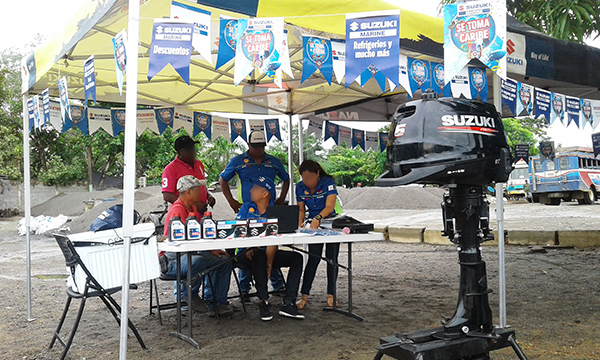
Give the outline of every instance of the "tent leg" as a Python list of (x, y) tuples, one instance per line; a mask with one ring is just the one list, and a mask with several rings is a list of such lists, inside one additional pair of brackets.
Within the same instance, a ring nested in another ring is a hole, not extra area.
[(298, 138), (299, 140), (299, 165), (300, 163), (301, 165), (304, 160), (304, 156), (303, 137), (304, 137), (303, 132), (302, 120), (299, 115), (298, 117), (297, 115), (298, 120), (298, 124), (299, 134)]
[[(506, 315), (506, 294), (505, 271), (505, 257), (504, 234), (504, 226), (503, 221), (504, 215), (503, 192), (503, 183), (497, 183), (495, 188), (496, 194), (496, 215), (498, 231), (498, 243), (499, 271), (498, 275), (499, 279), (499, 324), (500, 328), (506, 328), (507, 324)], [(501, 90), (501, 83), (500, 78), (497, 74), (493, 74), (493, 94), (494, 104), (501, 117), (502, 113)]]
[(129, 60), (126, 65), (126, 72), (129, 76), (127, 77), (126, 98), (125, 138), (124, 155), (123, 194), (123, 235), (124, 239), (123, 250), (123, 270), (120, 335), (119, 360), (127, 359), (127, 336), (129, 325), (129, 299), (131, 240), (133, 234), (135, 182), (136, 174), (136, 117), (138, 83), (137, 79), (138, 71), (138, 53), (140, 0), (129, 0), (128, 21), (128, 28), (127, 55)]
[(32, 317), (32, 297), (31, 274), (31, 244), (30, 240), (31, 214), (30, 164), (30, 160), (29, 125), (29, 114), (28, 105), (29, 97), (26, 93), (23, 97), (23, 136), (24, 178), (24, 210), (26, 234), (26, 268), (27, 306), (27, 321), (33, 321), (36, 319)]
[(290, 177), (290, 185), (288, 193), (289, 199), (289, 205), (295, 204), (294, 183), (294, 174), (293, 151), (293, 129), (292, 116), (291, 112), (288, 116), (289, 139), (288, 146), (288, 170)]

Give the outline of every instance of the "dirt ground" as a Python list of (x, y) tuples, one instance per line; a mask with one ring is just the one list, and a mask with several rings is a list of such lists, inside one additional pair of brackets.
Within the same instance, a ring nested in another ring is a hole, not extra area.
[[(354, 245), (354, 311), (365, 318), (363, 323), (337, 314), (321, 312), (325, 302), (325, 266), (321, 264), (303, 322), (276, 316), (272, 322), (264, 323), (259, 320), (257, 304), (250, 304), (248, 314), (243, 314), (238, 302), (234, 302), (238, 309), (232, 319), (215, 320), (204, 313), (196, 314), (193, 320), (195, 337), (202, 347), (200, 351), (168, 335), (176, 328), (174, 310), (163, 312), (164, 325), (160, 327), (156, 315), (148, 315), (149, 285), (145, 283), (131, 293), (130, 315), (149, 349), (143, 351), (131, 335), (128, 344), (128, 357), (132, 359), (307, 359), (373, 359), (379, 337), (438, 326), (441, 316), (452, 317), (458, 291), (458, 268), (455, 247), (378, 242)], [(509, 246), (506, 253), (508, 322), (516, 330), (519, 343), (530, 359), (600, 359), (600, 249), (565, 249), (534, 253), (527, 247)], [(25, 239), (15, 235), (16, 219), (0, 219), (0, 278), (0, 359), (57, 359), (62, 349), (58, 344), (51, 351), (47, 348), (65, 302), (65, 268), (62, 256), (52, 237), (32, 236), (33, 312), (34, 321), (28, 323), (26, 314)], [(119, 328), (98, 298), (88, 301), (80, 327), (69, 354), (69, 359), (117, 359), (119, 350)], [(497, 289), (497, 250), (492, 247), (484, 247), (484, 257), (488, 264), (489, 288)], [(172, 299), (172, 283), (159, 283), (162, 302)], [(516, 359), (511, 349), (491, 353), (493, 359)], [(347, 276), (342, 271), (337, 288), (345, 295)], [(497, 294), (490, 294), (492, 310), (497, 317)], [(339, 258), (344, 264), (347, 252), (344, 245)], [(273, 297), (274, 311), (280, 306), (280, 300)], [(342, 297), (339, 305), (346, 306), (346, 299)], [(120, 302), (120, 292), (115, 297)]]

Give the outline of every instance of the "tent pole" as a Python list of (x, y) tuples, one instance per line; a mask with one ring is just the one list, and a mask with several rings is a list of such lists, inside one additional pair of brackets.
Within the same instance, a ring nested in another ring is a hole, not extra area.
[(298, 135), (299, 143), (299, 165), (300, 163), (301, 165), (304, 160), (304, 156), (303, 137), (304, 137), (303, 132), (302, 120), (300, 116), (298, 115), (297, 114), (298, 121), (299, 137)]
[(30, 162), (30, 146), (29, 139), (30, 135), (29, 128), (29, 115), (28, 104), (29, 98), (28, 94), (23, 94), (23, 159), (24, 173), (24, 210), (26, 234), (26, 266), (27, 308), (27, 321), (32, 321), (36, 319), (32, 317), (32, 303), (31, 270), (31, 246), (30, 237), (31, 215)]
[(288, 194), (289, 198), (289, 205), (295, 204), (294, 187), (294, 174), (293, 151), (293, 131), (292, 114), (288, 112), (289, 143), (288, 141), (288, 170), (290, 178), (290, 182)]
[[(499, 271), (498, 275), (499, 279), (499, 324), (500, 328), (504, 328), (507, 326), (506, 315), (506, 294), (505, 271), (505, 257), (504, 234), (504, 215), (503, 192), (503, 183), (496, 183), (495, 191), (496, 193), (496, 215), (498, 231), (498, 251)], [(501, 90), (501, 83), (499, 75), (493, 73), (493, 94), (494, 104), (501, 117), (502, 115)]]
[(136, 118), (138, 79), (138, 54), (140, 0), (129, 0), (128, 21), (128, 37), (126, 49), (128, 60), (126, 66), (127, 81), (126, 94), (126, 109), (124, 155), (123, 196), (123, 265), (122, 310), (121, 315), (119, 360), (127, 359), (127, 344), (129, 300), (131, 242), (133, 232), (136, 167)]

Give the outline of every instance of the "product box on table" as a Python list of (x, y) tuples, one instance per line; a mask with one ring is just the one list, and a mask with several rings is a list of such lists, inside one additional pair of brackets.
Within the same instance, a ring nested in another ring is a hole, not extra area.
[(233, 238), (246, 237), (248, 232), (248, 224), (247, 220), (218, 220), (217, 223), (217, 237), (220, 239), (229, 239)]
[(252, 237), (257, 236), (261, 236), (278, 235), (278, 219), (273, 218), (271, 219), (254, 219), (248, 220), (248, 236)]

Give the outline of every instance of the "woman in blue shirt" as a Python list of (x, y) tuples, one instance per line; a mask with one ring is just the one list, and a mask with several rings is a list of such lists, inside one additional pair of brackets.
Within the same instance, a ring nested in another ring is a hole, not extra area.
[[(326, 217), (336, 215), (337, 191), (335, 182), (332, 176), (328, 175), (317, 162), (310, 160), (306, 160), (300, 165), (299, 170), (302, 180), (297, 184), (296, 191), (296, 196), (297, 202), (300, 208), (299, 221), (300, 227), (304, 226), (305, 218), (305, 210), (308, 212), (311, 229), (317, 229), (322, 219)], [(313, 282), (323, 249), (324, 244), (309, 244), (309, 251), (310, 255), (304, 271), (304, 276), (301, 291), (301, 298), (297, 303), (298, 308), (301, 309), (305, 307), (308, 301), (308, 296)], [(328, 263), (327, 268), (327, 306), (333, 307), (333, 295), (338, 273), (338, 268)], [(339, 244), (330, 243), (326, 245), (326, 257), (336, 262), (339, 254)]]

